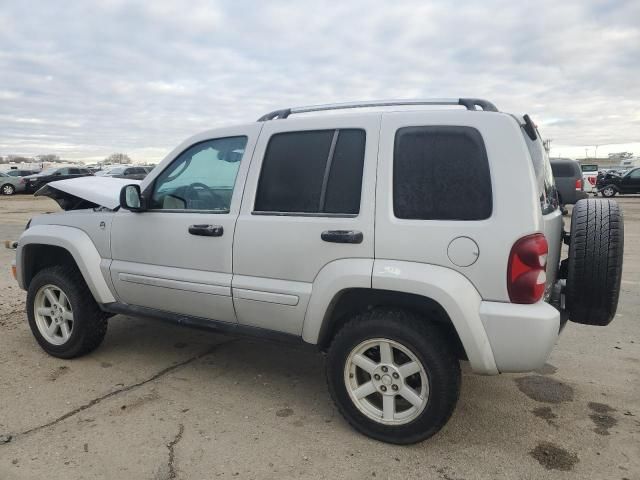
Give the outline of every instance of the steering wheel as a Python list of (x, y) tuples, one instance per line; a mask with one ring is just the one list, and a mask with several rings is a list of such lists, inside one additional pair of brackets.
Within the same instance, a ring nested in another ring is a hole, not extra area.
[(224, 198), (219, 195), (213, 191), (210, 187), (203, 183), (199, 182), (195, 182), (187, 186), (185, 194), (186, 197), (193, 200), (200, 200), (200, 194), (197, 189), (202, 189), (211, 200), (210, 202), (207, 202), (207, 210), (224, 209), (228, 207)]

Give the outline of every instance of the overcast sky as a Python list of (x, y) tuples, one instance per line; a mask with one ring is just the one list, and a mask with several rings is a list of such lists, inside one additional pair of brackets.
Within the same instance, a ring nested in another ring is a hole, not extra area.
[(431, 1), (401, 2), (343, 1), (337, 2), (249, 1), (68, 1), (0, 0), (0, 155), (56, 153), (66, 159), (95, 161), (119, 150), (138, 160), (158, 161), (181, 140), (204, 129), (252, 121), (269, 110), (289, 106), (368, 99), (472, 96), (492, 100), (500, 110), (531, 114), (546, 138), (552, 138), (552, 155), (584, 156), (586, 147), (591, 157), (599, 143), (598, 155), (629, 149), (640, 156), (640, 1)]

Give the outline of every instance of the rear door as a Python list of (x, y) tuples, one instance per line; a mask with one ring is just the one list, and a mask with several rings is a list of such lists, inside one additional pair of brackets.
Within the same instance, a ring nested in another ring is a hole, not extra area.
[(314, 280), (323, 268), (336, 260), (348, 258), (374, 258), (374, 228), (375, 178), (380, 114), (360, 116), (336, 116), (266, 122), (260, 136), (248, 178), (234, 241), (233, 263), (234, 267), (233, 288), (234, 304), (239, 323), (300, 335)]

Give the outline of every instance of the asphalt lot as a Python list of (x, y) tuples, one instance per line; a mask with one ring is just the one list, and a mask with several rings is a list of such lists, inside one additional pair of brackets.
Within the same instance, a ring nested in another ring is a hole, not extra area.
[[(209, 334), (153, 321), (119, 316), (112, 318), (104, 344), (94, 353), (69, 362), (49, 357), (38, 347), (29, 330), (24, 311), (24, 295), (8, 273), (13, 251), (0, 249), (0, 479), (29, 478), (67, 479), (342, 478), (542, 479), (549, 478), (640, 479), (640, 197), (617, 198), (624, 210), (626, 251), (620, 303), (616, 320), (606, 328), (568, 324), (546, 366), (538, 372), (487, 377), (473, 376), (466, 368), (458, 407), (445, 429), (429, 441), (405, 448), (372, 441), (353, 431), (334, 409), (325, 386), (322, 357), (312, 350)], [(33, 213), (58, 210), (51, 200), (20, 195), (0, 198), (0, 239), (16, 239)]]

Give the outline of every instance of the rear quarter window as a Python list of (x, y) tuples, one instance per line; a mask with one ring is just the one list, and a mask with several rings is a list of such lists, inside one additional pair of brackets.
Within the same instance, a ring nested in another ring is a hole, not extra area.
[(393, 195), (394, 213), (397, 218), (427, 220), (481, 220), (490, 217), (492, 212), (492, 192), (490, 172), (486, 150), (481, 134), (475, 128), (458, 126), (416, 126), (401, 128), (396, 132), (394, 150)]
[(559, 206), (554, 176), (548, 155), (544, 148), (539, 131), (536, 129), (537, 139), (531, 140), (521, 124), (520, 126), (522, 135), (524, 139), (533, 164), (536, 177), (536, 183), (538, 191), (541, 210), (542, 214), (545, 215), (554, 212)]
[(571, 178), (580, 175), (580, 171), (576, 168), (578, 167), (566, 162), (552, 162), (551, 167), (554, 177), (567, 177)]

